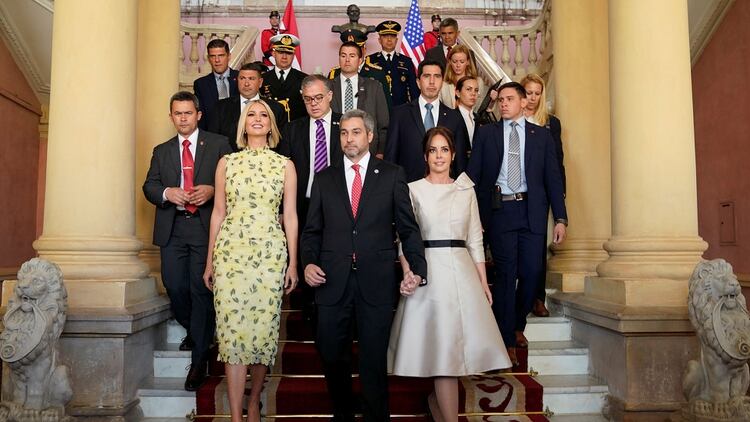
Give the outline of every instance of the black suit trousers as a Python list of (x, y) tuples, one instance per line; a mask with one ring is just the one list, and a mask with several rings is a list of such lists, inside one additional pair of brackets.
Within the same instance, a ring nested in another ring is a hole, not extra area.
[(490, 247), (495, 266), (496, 279), (492, 286), (493, 303), (492, 308), (506, 346), (516, 347), (515, 331), (524, 331), (526, 324), (526, 317), (532, 308), (540, 281), (544, 274), (544, 251), (545, 233), (534, 233), (529, 229), (527, 201), (506, 201), (501, 208), (492, 212), (492, 225), (489, 239)]
[(359, 371), (362, 390), (362, 411), (365, 422), (384, 422), (389, 420), (387, 367), (387, 350), (393, 313), (393, 304), (373, 305), (366, 302), (362, 296), (356, 271), (351, 271), (344, 294), (337, 304), (331, 305), (318, 305), (318, 319), (316, 344), (322, 359), (329, 393), (333, 403), (334, 421), (354, 421), (354, 413), (351, 370), (352, 324), (356, 322), (359, 344)]
[(206, 263), (208, 239), (200, 219), (196, 216), (188, 217), (177, 215), (174, 221), (172, 232), (167, 245), (161, 248), (161, 267), (162, 279), (171, 303), (171, 307), (174, 317), (187, 331), (195, 343), (192, 352), (192, 363), (197, 364), (207, 359), (209, 346), (213, 339), (215, 327), (215, 318), (212, 292), (205, 287), (202, 278)]

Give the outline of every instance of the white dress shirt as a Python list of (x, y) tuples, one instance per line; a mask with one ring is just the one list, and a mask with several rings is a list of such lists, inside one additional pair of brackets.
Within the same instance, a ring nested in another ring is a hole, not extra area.
[[(310, 118), (309, 145), (310, 149), (309, 172), (306, 191), (306, 197), (310, 198), (311, 194), (311, 190), (315, 173), (315, 166), (316, 136), (317, 126), (315, 118)], [(328, 113), (320, 118), (323, 120), (323, 127), (325, 132), (326, 144), (326, 159), (329, 166), (331, 165), (330, 161), (330, 156), (331, 122), (332, 111), (329, 109)]]
[(473, 145), (473, 136), (475, 128), (475, 124), (473, 111), (467, 108), (461, 104), (458, 104), (458, 108), (464, 120), (468, 133), (469, 137), (470, 145)]
[[(437, 127), (438, 123), (440, 103), (439, 98), (436, 98), (433, 102), (429, 103), (433, 105), (433, 107), (431, 111), (433, 115), (434, 122)], [(421, 94), (418, 101), (420, 108), (420, 113), (423, 123), (426, 115), (426, 107), (427, 102)]]
[[(291, 65), (288, 69), (284, 69), (284, 75), (283, 77), (285, 82), (292, 68)], [(281, 80), (281, 76), (280, 73), (281, 69), (275, 66), (274, 69), (277, 79)]]
[(509, 140), (511, 129), (510, 123), (513, 121), (503, 119), (503, 140), (504, 144), (503, 159), (501, 169), (497, 179), (496, 184), (500, 187), (502, 194), (522, 193), (527, 191), (527, 186), (525, 174), (525, 164), (524, 160), (525, 154), (525, 127), (526, 119), (522, 116), (514, 121), (519, 124), (516, 129), (519, 135), (520, 149), (521, 184), (517, 191), (511, 190), (507, 185)]
[[(182, 161), (183, 141), (187, 139), (179, 134), (177, 135), (178, 147), (178, 155), (180, 158), (180, 188), (184, 188), (184, 173), (181, 169), (185, 166)], [(190, 143), (189, 149), (193, 157), (193, 161), (195, 162), (198, 138), (198, 134), (199, 130), (197, 129), (186, 138), (191, 142)], [(168, 187), (164, 189), (162, 196), (163, 202), (167, 202), (166, 191), (170, 188)], [(177, 210), (184, 210), (185, 208), (181, 206), (177, 206)]]
[[(353, 101), (353, 109), (357, 109), (358, 99), (358, 73), (349, 78), (351, 82), (352, 87)], [(342, 74), (340, 74), (341, 84), (341, 98), (342, 110), (343, 112), (346, 102), (346, 77)]]
[(240, 116), (241, 114), (248, 102), (253, 101), (260, 100), (260, 97), (258, 93), (255, 93), (257, 94), (253, 97), (249, 99), (244, 97), (245, 96), (240, 95)]
[[(344, 162), (344, 166), (347, 189), (349, 196), (350, 202), (351, 204), (351, 199), (352, 187), (355, 175), (355, 173), (352, 167), (353, 163), (345, 154), (343, 158)], [(371, 155), (369, 151), (359, 160), (358, 164), (360, 165), (359, 172), (361, 178), (362, 184), (362, 188), (364, 188), (365, 178), (366, 175), (370, 157)]]

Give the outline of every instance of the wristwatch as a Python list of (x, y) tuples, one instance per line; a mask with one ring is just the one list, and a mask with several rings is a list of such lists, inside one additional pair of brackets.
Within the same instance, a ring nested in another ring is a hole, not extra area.
[(559, 218), (554, 220), (556, 224), (562, 224), (567, 227), (568, 225), (568, 220), (563, 218)]

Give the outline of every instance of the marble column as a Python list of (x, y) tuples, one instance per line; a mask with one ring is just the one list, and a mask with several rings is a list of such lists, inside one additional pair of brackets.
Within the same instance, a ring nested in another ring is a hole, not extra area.
[(597, 0), (567, 0), (552, 6), (552, 35), (554, 46), (555, 113), (561, 120), (567, 182), (566, 204), (569, 218), (568, 237), (562, 244), (552, 246), (553, 254), (548, 263), (548, 286), (566, 292), (583, 291), (585, 276), (596, 275), (596, 266), (608, 257), (602, 246), (611, 233), (610, 136), (609, 58), (607, 28), (607, 3)]
[(586, 296), (623, 305), (654, 306), (685, 306), (687, 294), (687, 281), (707, 245), (698, 235), (696, 180), (692, 101), (691, 70), (688, 34), (687, 6), (685, 0), (666, 0), (655, 2), (611, 0), (609, 4), (609, 35), (612, 151), (612, 236), (604, 245), (610, 257), (597, 267), (599, 277), (591, 277), (586, 284)]
[(181, 45), (179, 35), (180, 6), (178, 1), (157, 1), (139, 0), (138, 5), (138, 24), (136, 101), (138, 105), (135, 118), (135, 202), (136, 236), (144, 245), (139, 257), (148, 264), (152, 276), (160, 280), (160, 264), (159, 249), (152, 244), (152, 238), (155, 206), (147, 201), (141, 190), (149, 166), (153, 148), (174, 135), (174, 127), (169, 117), (169, 99), (179, 88), (179, 63), (175, 53)]

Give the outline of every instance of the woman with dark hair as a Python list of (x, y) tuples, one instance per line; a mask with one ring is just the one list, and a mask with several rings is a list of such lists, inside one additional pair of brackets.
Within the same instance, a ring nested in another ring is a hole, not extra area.
[[(216, 316), (216, 334), (220, 361), (225, 363), (228, 394), (232, 422), (242, 421), (247, 366), (251, 367), (251, 386), (248, 402), (248, 422), (260, 422), (260, 397), (266, 372), (273, 364), (277, 354), (282, 294), (291, 292), (298, 282), (297, 255), (296, 171), (291, 161), (271, 150), (277, 145), (280, 137), (273, 113), (267, 103), (262, 100), (253, 100), (244, 108), (238, 123), (237, 145), (240, 151), (221, 158), (217, 166), (214, 205), (210, 227), (207, 263), (203, 278), (207, 288), (213, 291)], [(283, 199), (283, 230), (278, 217), (279, 207)]]
[(473, 135), (475, 130), (477, 114), (473, 111), (477, 102), (479, 91), (479, 81), (476, 77), (464, 76), (456, 83), (455, 93), (456, 99), (456, 108), (463, 117), (469, 137), (470, 144), (473, 145)]
[[(388, 352), (388, 369), (394, 375), (433, 378), (435, 389), (428, 400), (431, 412), (436, 421), (458, 421), (458, 377), (512, 366), (491, 309), (492, 298), (487, 282), (481, 225), (473, 181), (463, 172), (455, 181), (450, 176), (451, 161), (456, 154), (450, 130), (439, 126), (427, 131), (423, 141), (425, 159), (428, 165), (427, 176), (409, 184), (410, 195), (425, 246), (425, 255), (430, 276), (428, 287), (418, 289), (410, 296), (401, 299), (393, 322)], [(401, 256), (401, 264), (405, 274), (409, 272), (409, 263)]]

